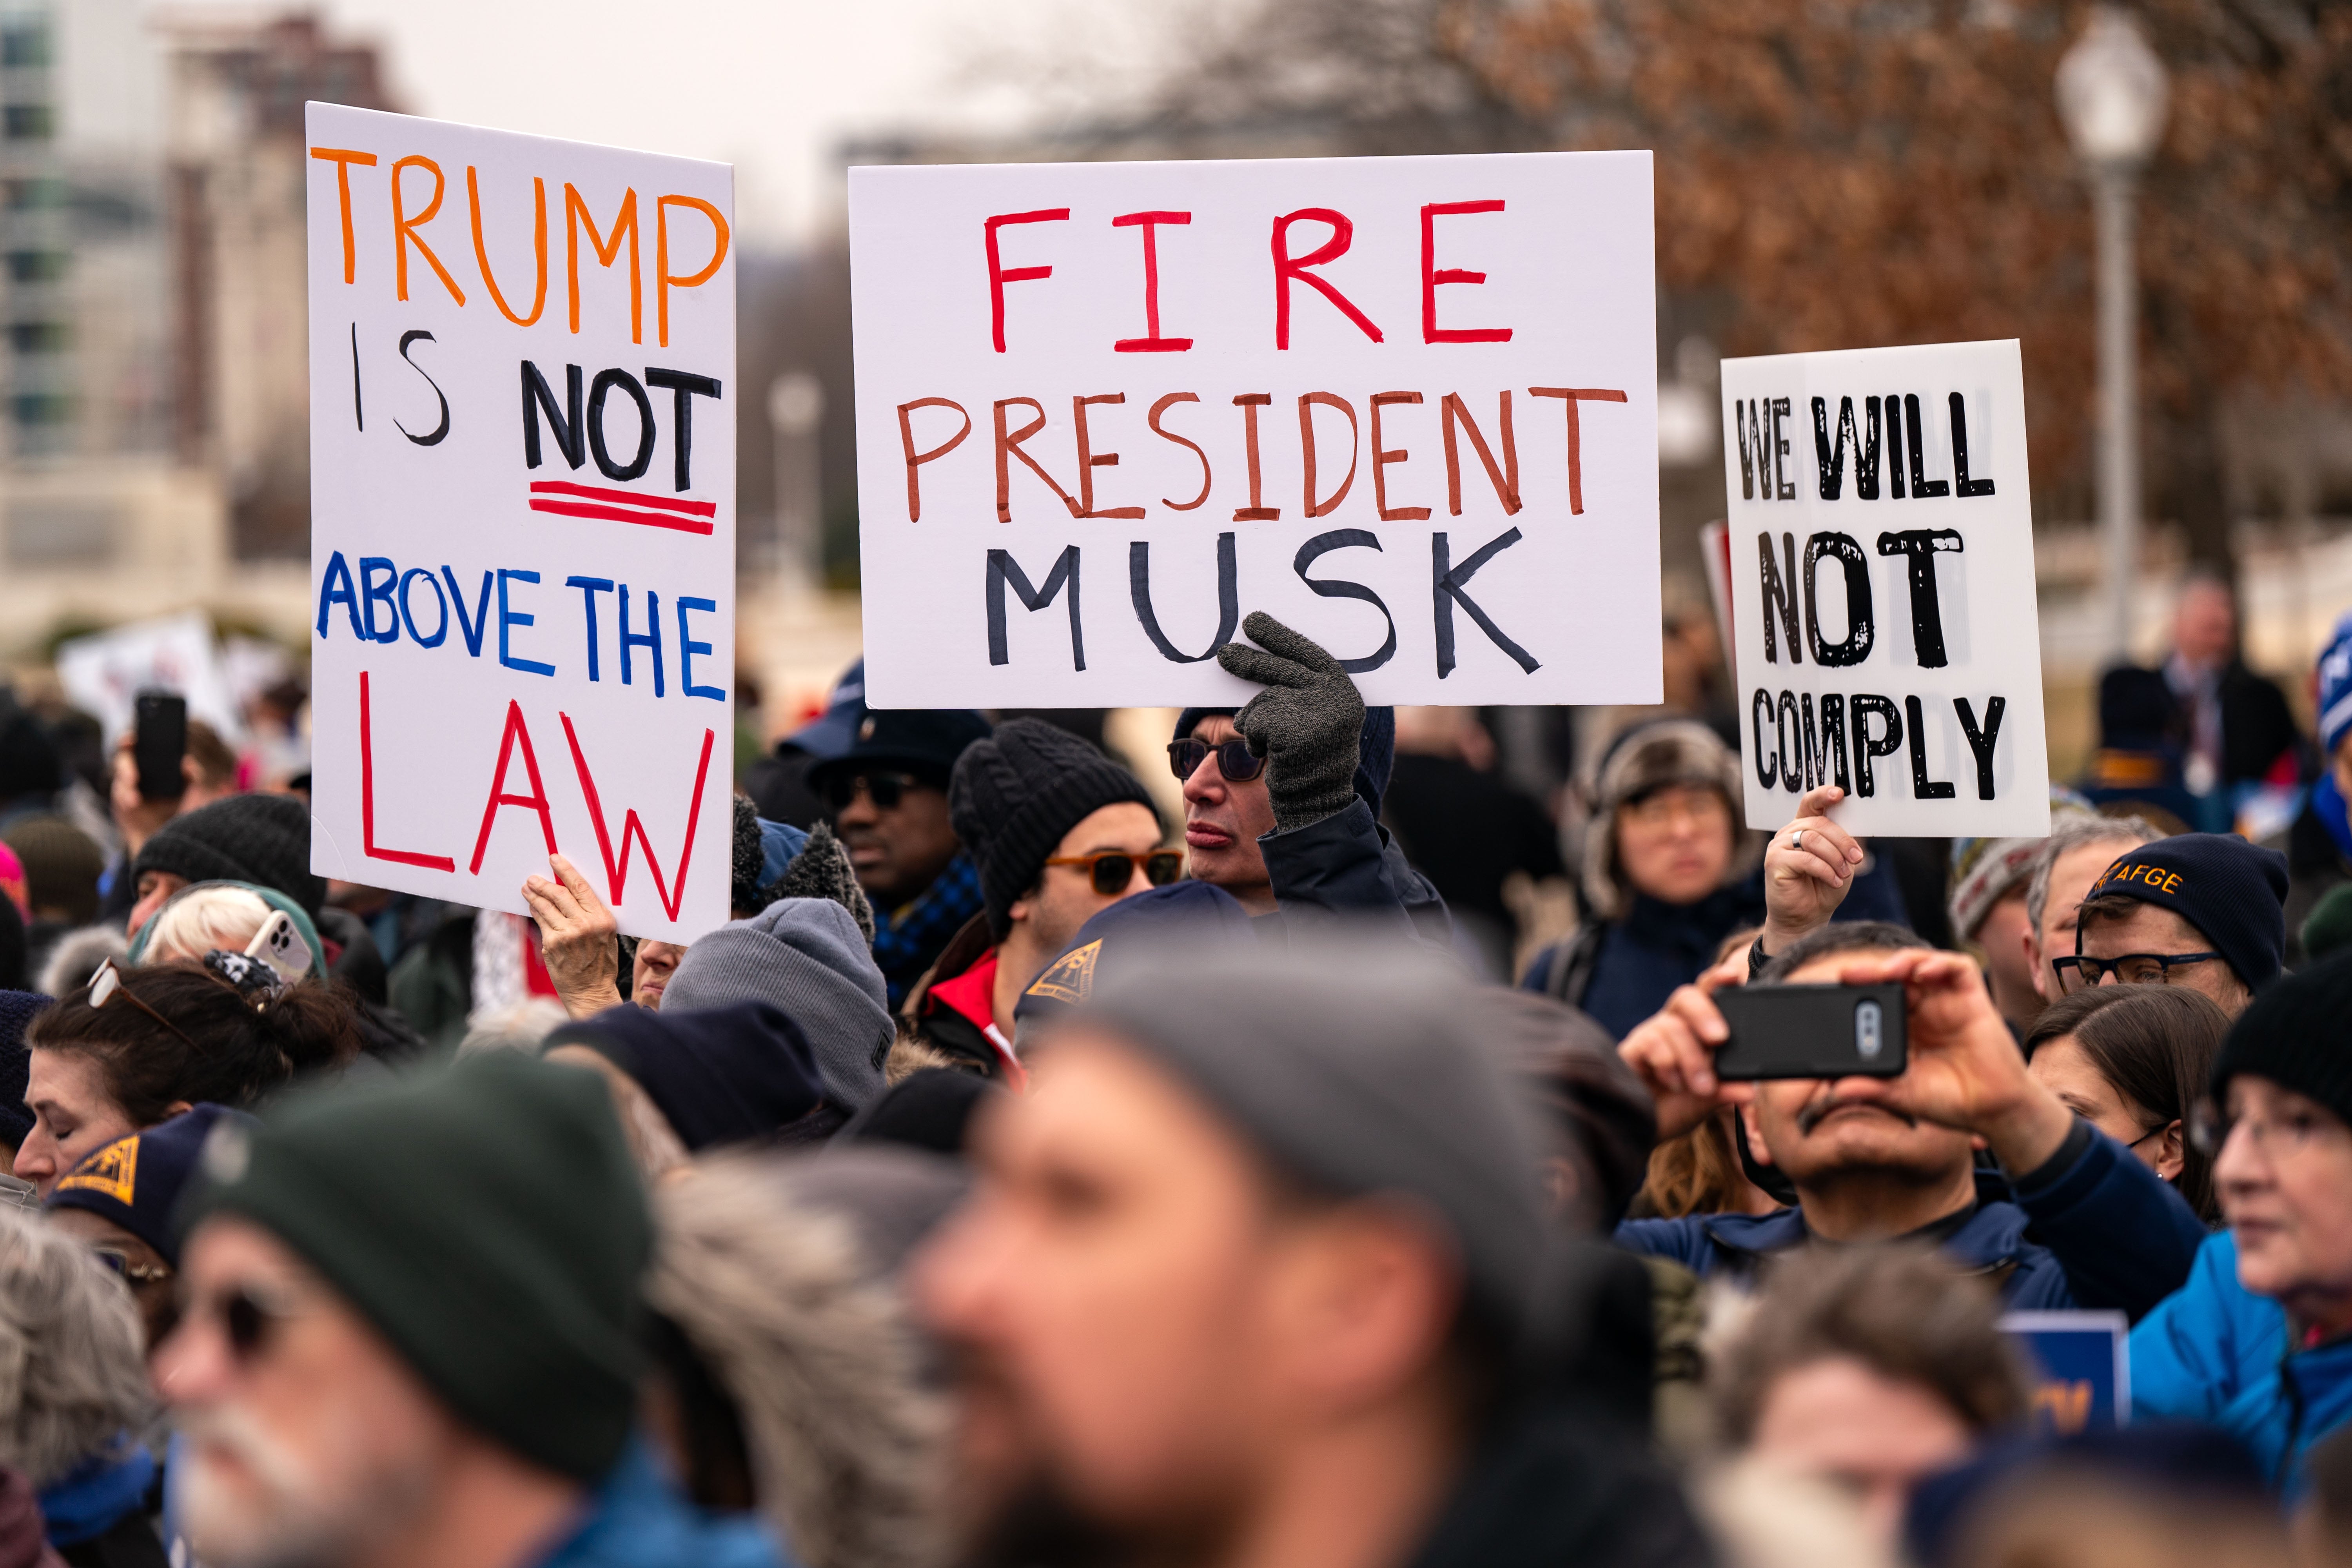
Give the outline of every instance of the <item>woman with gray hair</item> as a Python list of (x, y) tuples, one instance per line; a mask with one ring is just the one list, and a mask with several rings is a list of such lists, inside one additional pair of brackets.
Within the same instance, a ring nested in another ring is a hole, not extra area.
[(50, 1542), (76, 1568), (163, 1568), (166, 1558), (141, 1508), (156, 1468), (137, 1433), (152, 1410), (138, 1312), (126, 1289), (86, 1247), (28, 1215), (0, 1207), (0, 1463), (24, 1471), (37, 1491)]

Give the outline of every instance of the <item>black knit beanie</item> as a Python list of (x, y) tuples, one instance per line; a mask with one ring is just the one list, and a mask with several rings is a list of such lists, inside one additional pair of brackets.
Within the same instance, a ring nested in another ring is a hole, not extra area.
[(2345, 1021), (2352, 1016), (2352, 954), (2340, 954), (2284, 977), (2255, 998), (2226, 1035), (2213, 1068), (2212, 1095), (2225, 1104), (2229, 1079), (2240, 1074), (2256, 1075), (2325, 1105), (2347, 1124), (2352, 1124), (2352, 1054), (2344, 1046)]
[(299, 903), (314, 920), (325, 901), (326, 882), (310, 870), (310, 817), (308, 808), (293, 796), (257, 793), (232, 795), (172, 819), (145, 844), (132, 866), (132, 881), (151, 869), (178, 875), (192, 882), (231, 879), (274, 889)]
[(2162, 838), (2123, 853), (2102, 873), (2085, 900), (2116, 894), (2169, 909), (2197, 929), (2251, 991), (2262, 992), (2281, 973), (2285, 938), (2284, 906), (2290, 879), (2285, 856), (2232, 835), (2195, 833)]
[(956, 764), (950, 789), (950, 821), (959, 838), (978, 867), (991, 932), (1001, 940), (1009, 929), (1009, 907), (1039, 880), (1045, 860), (1072, 828), (1095, 811), (1115, 803), (1133, 802), (1153, 810), (1151, 796), (1133, 775), (1088, 742), (1040, 720), (1016, 719), (967, 747)]
[(234, 1214), (273, 1232), (378, 1330), (417, 1377), (474, 1429), (544, 1468), (593, 1485), (619, 1460), (634, 1424), (641, 1357), (635, 1335), (639, 1282), (652, 1248), (647, 1205), (606, 1089), (595, 1074), (494, 1050), (445, 1069), (358, 1089), (338, 1087), (289, 1098), (255, 1131), (218, 1127), (202, 1162), (205, 1178), (180, 1218), (184, 1235), (211, 1214)]

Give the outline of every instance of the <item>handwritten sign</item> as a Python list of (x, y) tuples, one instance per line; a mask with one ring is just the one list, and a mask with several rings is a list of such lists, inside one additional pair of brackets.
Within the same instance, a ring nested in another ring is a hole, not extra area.
[(1785, 823), (1800, 793), (1826, 782), (1847, 790), (1835, 817), (1855, 833), (1923, 836), (2039, 836), (2048, 833), (2048, 796), (2021, 369), (2012, 341), (1728, 360), (1722, 368), (1736, 660), (1744, 739), (1747, 823), (1769, 830)]
[(1213, 656), (1250, 610), (1271, 612), (1339, 657), (1375, 703), (1650, 702), (1661, 695), (1652, 182), (1647, 153), (1471, 157), (854, 169), (849, 176), (868, 700), (878, 706), (1161, 705), (1242, 701), (1255, 689), (1222, 673)]
[(2086, 1310), (2017, 1311), (2003, 1315), (2001, 1326), (2027, 1357), (2034, 1378), (2031, 1418), (2037, 1430), (2060, 1436), (2124, 1426), (2130, 1418), (2128, 1321), (2122, 1312)]
[(313, 869), (327, 876), (521, 912), (520, 883), (560, 847), (615, 909), (624, 931), (683, 942), (725, 921), (730, 878), (735, 406), (731, 172), (725, 166), (314, 103), (308, 106), (314, 706)]

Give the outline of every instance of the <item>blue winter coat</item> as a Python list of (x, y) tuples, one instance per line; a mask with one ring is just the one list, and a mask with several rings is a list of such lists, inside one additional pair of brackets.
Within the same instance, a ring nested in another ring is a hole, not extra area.
[(1446, 946), (1452, 942), (1452, 921), (1442, 898), (1426, 878), (1413, 868), (1360, 796), (1339, 812), (1301, 827), (1263, 835), (1257, 839), (1281, 912), (1266, 919), (1286, 924), (1328, 916), (1393, 920), (1399, 930)]
[(2341, 1337), (2313, 1348), (2294, 1351), (2288, 1317), (2278, 1301), (2249, 1292), (2239, 1281), (2234, 1237), (2226, 1232), (2212, 1236), (2200, 1251), (2188, 1283), (2140, 1322), (2128, 1341), (2134, 1417), (2202, 1420), (2230, 1432), (2248, 1447), (2273, 1485), (2294, 1499), (2306, 1487), (2305, 1460), (2314, 1443), (2352, 1418), (2352, 1337)]
[(678, 1497), (641, 1442), (634, 1442), (590, 1500), (584, 1518), (572, 1533), (534, 1566), (538, 1568), (788, 1568), (790, 1560), (756, 1521), (747, 1516), (719, 1518), (704, 1514)]
[[(1961, 1268), (1993, 1279), (2012, 1310), (2091, 1308), (2122, 1310), (2135, 1319), (2147, 1312), (2185, 1280), (2207, 1233), (2183, 1199), (2126, 1149), (2080, 1121), (2058, 1155), (2017, 1190), (1997, 1172), (1978, 1172), (1979, 1208), (1942, 1246)], [(1672, 1258), (1702, 1276), (1750, 1273), (1768, 1257), (1804, 1243), (1810, 1237), (1801, 1209), (1788, 1208), (1767, 1215), (1706, 1215), (1671, 1220), (1632, 1220), (1619, 1226), (1615, 1240), (1632, 1251)]]

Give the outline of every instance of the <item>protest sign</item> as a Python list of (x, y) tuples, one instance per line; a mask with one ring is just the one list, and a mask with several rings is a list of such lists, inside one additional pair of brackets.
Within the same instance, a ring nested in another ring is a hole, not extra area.
[(2110, 1429), (2127, 1424), (2130, 1415), (2128, 1321), (2123, 1312), (2093, 1310), (2044, 1310), (2005, 1313), (2000, 1324), (2026, 1355), (2032, 1373), (2032, 1421), (2038, 1430), (2062, 1436), (2090, 1430)]
[(232, 744), (243, 737), (238, 705), (207, 615), (192, 609), (177, 615), (129, 624), (59, 644), (54, 658), (59, 681), (71, 703), (100, 720), (106, 746), (111, 748), (132, 728), (135, 699), (142, 690), (159, 689), (175, 693), (186, 699), (190, 716), (203, 721)]
[(1722, 368), (1736, 658), (1748, 826), (1769, 830), (1789, 820), (1797, 795), (1825, 782), (1846, 789), (1834, 817), (1853, 833), (1906, 836), (2037, 836), (2048, 833), (2048, 793), (2021, 372), (2017, 342), (2011, 341), (1726, 360)]
[(735, 401), (731, 173), (726, 166), (313, 103), (308, 107), (313, 592), (313, 868), (323, 875), (522, 913), (520, 884), (560, 847), (633, 933), (683, 942), (727, 919), (731, 827)]
[(1268, 611), (1340, 658), (1370, 701), (1422, 703), (1654, 702), (1661, 696), (1652, 181), (1649, 154), (1633, 153), (1166, 163), (856, 168), (849, 178), (868, 700), (882, 707), (1237, 704), (1256, 689), (1223, 673), (1213, 656), (1249, 611)]

